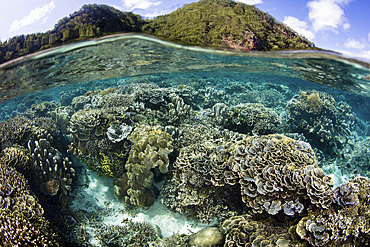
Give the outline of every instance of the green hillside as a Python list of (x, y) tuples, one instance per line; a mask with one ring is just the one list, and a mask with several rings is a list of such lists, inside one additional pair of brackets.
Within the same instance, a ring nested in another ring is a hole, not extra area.
[(90, 5), (84, 5), (80, 10), (75, 12), (68, 17), (65, 17), (58, 21), (55, 25), (53, 29), (45, 33), (41, 33), (16, 36), (2, 43), (0, 41), (0, 63), (2, 63), (18, 57), (38, 51), (67, 43), (79, 41), (102, 36), (114, 33), (135, 32), (141, 32), (141, 28), (144, 23), (140, 16), (129, 12), (123, 12), (106, 5), (88, 4)]
[(253, 6), (235, 2), (230, 0), (202, 0), (196, 3), (189, 4), (167, 15), (160, 16), (143, 27), (144, 31), (159, 37), (176, 41), (180, 41), (192, 44), (223, 46), (227, 47), (251, 50), (302, 49), (311, 48), (315, 45), (283, 24), (278, 22), (270, 15), (260, 10)]
[(314, 44), (298, 34), (283, 24), (278, 22), (271, 16), (253, 6), (235, 2), (230, 0), (200, 0), (199, 2), (186, 5), (168, 15), (160, 16), (153, 20), (144, 20), (138, 15), (128, 12), (123, 12), (107, 5), (99, 5), (95, 4), (85, 5), (79, 10), (70, 15), (59, 20), (52, 30), (45, 33), (41, 33), (16, 36), (0, 44), (0, 64), (21, 56), (52, 47), (68, 43), (99, 37), (110, 34), (117, 33), (134, 32), (151, 34), (160, 38), (188, 44), (214, 46), (250, 50), (310, 49), (314, 49)]

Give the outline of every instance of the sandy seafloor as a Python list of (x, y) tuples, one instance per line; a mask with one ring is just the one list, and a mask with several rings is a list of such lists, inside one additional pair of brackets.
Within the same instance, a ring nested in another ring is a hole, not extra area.
[[(78, 188), (72, 191), (70, 195), (73, 199), (70, 207), (72, 211), (78, 211), (82, 210), (85, 212), (96, 213), (100, 214), (99, 221), (108, 225), (124, 225), (121, 221), (129, 219), (135, 222), (145, 222), (158, 227), (162, 236), (166, 238), (176, 233), (181, 234), (190, 234), (217, 223), (216, 221), (207, 225), (195, 220), (188, 219), (183, 215), (169, 211), (162, 202), (162, 198), (160, 195), (151, 207), (146, 209), (142, 208), (128, 209), (128, 206), (115, 198), (112, 183), (112, 179), (98, 176), (97, 172), (88, 169), (80, 163), (81, 169), (78, 175)], [(90, 243), (100, 247), (99, 242), (94, 237), (94, 231), (90, 229), (87, 231), (91, 236)], [(162, 188), (164, 181), (159, 184), (153, 184), (158, 188)]]

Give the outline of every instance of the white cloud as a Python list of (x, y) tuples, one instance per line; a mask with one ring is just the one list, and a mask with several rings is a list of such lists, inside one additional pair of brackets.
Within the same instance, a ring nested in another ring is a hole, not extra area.
[(348, 48), (352, 48), (360, 50), (364, 49), (366, 46), (366, 44), (360, 41), (355, 40), (355, 39), (350, 38), (345, 42), (344, 46)]
[(314, 39), (315, 37), (315, 33), (310, 30), (309, 29), (308, 23), (304, 21), (300, 21), (298, 18), (291, 16), (285, 16), (283, 22), (285, 24), (291, 28), (295, 31), (302, 35), (310, 40)]
[(349, 3), (352, 0), (315, 0), (307, 3), (309, 10), (308, 18), (312, 23), (312, 27), (314, 32), (325, 30), (330, 30), (336, 32), (339, 27), (347, 29), (351, 26), (346, 19), (344, 13), (343, 6)]
[(264, 2), (261, 0), (238, 0), (238, 2), (244, 3), (250, 5), (261, 4)]
[(152, 13), (147, 13), (142, 16), (142, 17), (147, 18), (153, 18), (161, 15), (165, 15), (170, 13), (173, 11), (167, 10), (163, 10), (161, 11), (156, 11)]
[(51, 1), (51, 2), (45, 5), (40, 8), (36, 8), (31, 10), (28, 15), (27, 15), (23, 18), (19, 20), (15, 20), (11, 23), (10, 32), (19, 30), (20, 29), (25, 26), (32, 24), (41, 19), (52, 11), (55, 7), (55, 5), (54, 0)]
[(368, 62), (370, 62), (370, 50), (362, 50), (357, 52), (353, 52), (345, 50), (338, 50), (338, 52), (342, 53), (344, 56), (361, 60)]
[(368, 34), (368, 40), (370, 43), (370, 31)]
[(343, 24), (343, 28), (344, 30), (348, 30), (349, 29), (351, 25), (347, 22)]
[(131, 11), (135, 9), (141, 9), (145, 10), (150, 8), (151, 7), (159, 5), (163, 2), (159, 1), (147, 0), (122, 0), (123, 5), (123, 9), (126, 11)]

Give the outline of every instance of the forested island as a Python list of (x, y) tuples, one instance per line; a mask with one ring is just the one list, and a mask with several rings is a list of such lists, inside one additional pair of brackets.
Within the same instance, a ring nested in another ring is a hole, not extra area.
[(158, 17), (152, 20), (144, 19), (140, 16), (130, 12), (123, 12), (107, 5), (93, 4), (84, 5), (81, 9), (58, 21), (52, 30), (44, 33), (40, 33), (16, 36), (4, 42), (0, 42), (0, 64), (18, 57), (49, 48), (73, 42), (95, 38), (111, 34), (132, 32), (150, 34), (166, 40), (181, 42), (185, 44), (233, 48), (249, 51), (254, 50), (274, 50), (315, 49), (315, 44), (297, 33), (268, 14), (253, 6), (229, 0), (202, 0), (198, 2), (189, 4), (169, 14)]

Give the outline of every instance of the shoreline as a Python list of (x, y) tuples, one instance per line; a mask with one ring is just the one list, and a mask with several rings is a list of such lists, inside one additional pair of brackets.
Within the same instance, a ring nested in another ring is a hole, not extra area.
[(338, 52), (326, 50), (291, 50), (269, 51), (247, 51), (224, 47), (214, 47), (194, 45), (186, 45), (166, 40), (161, 39), (155, 36), (142, 33), (137, 33), (132, 32), (128, 33), (118, 33), (69, 43), (28, 54), (4, 63), (0, 65), (0, 69), (7, 68), (31, 59), (37, 59), (54, 54), (67, 52), (84, 47), (96, 45), (107, 42), (113, 42), (117, 40), (128, 38), (135, 38), (155, 42), (164, 45), (176, 48), (199, 52), (210, 53), (214, 53), (222, 55), (246, 56), (249, 57), (271, 57), (294, 58), (304, 58), (306, 57), (324, 59), (335, 59), (359, 65), (365, 68), (370, 68), (370, 63), (355, 58), (347, 57)]

